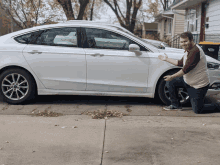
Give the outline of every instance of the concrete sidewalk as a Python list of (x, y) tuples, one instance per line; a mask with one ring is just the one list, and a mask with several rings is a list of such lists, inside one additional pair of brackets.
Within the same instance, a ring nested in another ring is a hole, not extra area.
[(40, 117), (24, 115), (0, 115), (0, 165), (92, 165), (169, 165), (217, 165), (220, 161), (220, 122), (219, 117), (183, 117), (151, 116), (125, 116), (121, 118), (110, 118), (106, 120), (102, 119), (92, 119), (88, 116), (84, 115), (71, 115), (55, 117)]
[(101, 161), (103, 142), (105, 124), (105, 120), (93, 120), (88, 118), (88, 116), (73, 116), (51, 117), (35, 117), (22, 115), (18, 116), (9, 115), (7, 116), (0, 116), (0, 149), (0, 165), (4, 164), (5, 165), (99, 165)]

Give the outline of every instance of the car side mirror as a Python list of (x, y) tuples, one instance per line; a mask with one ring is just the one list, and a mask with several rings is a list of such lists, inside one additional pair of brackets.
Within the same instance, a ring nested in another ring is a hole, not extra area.
[(130, 52), (134, 52), (135, 54), (140, 55), (142, 54), (140, 50), (140, 47), (138, 45), (134, 44), (130, 44), (129, 46), (129, 50)]

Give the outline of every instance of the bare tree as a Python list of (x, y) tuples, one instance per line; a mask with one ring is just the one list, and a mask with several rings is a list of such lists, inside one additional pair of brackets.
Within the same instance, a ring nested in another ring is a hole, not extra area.
[(159, 14), (159, 11), (160, 7), (158, 3), (158, 0), (153, 0), (155, 1), (149, 0), (143, 0), (143, 4), (140, 8), (138, 12), (138, 14), (136, 18), (136, 28), (134, 29), (138, 30), (142, 29), (142, 38), (145, 38), (145, 27), (144, 23), (147, 22), (153, 22), (155, 17), (155, 16)]
[[(64, 11), (67, 18), (67, 20), (73, 20), (77, 19), (78, 20), (82, 20), (85, 12), (85, 10), (90, 0), (79, 0), (79, 6), (77, 0), (57, 0), (58, 3), (62, 6), (63, 10)], [(74, 8), (75, 8), (79, 7), (78, 14), (77, 18), (75, 18), (75, 16), (72, 4), (73, 3), (75, 4)]]
[(158, 0), (157, 0), (153, 2), (151, 1), (153, 0), (148, 0), (148, 3), (145, 2), (140, 8), (139, 11), (137, 18), (137, 21), (142, 21), (142, 19), (144, 23), (146, 20), (151, 22), (152, 20), (153, 22), (154, 17), (159, 14), (160, 10), (159, 7)]
[(168, 4), (169, 0), (160, 0), (161, 3), (163, 7), (163, 11), (164, 9), (165, 11), (168, 6)]
[[(43, 23), (50, 22), (54, 17), (58, 16), (52, 12), (54, 11), (50, 12), (48, 9), (48, 7), (44, 0), (1, 0), (0, 3), (0, 8), (5, 11), (12, 20), (17, 26), (23, 29), (26, 28), (36, 26), (40, 24), (45, 24)], [(47, 17), (44, 16), (47, 15)]]
[(126, 11), (127, 12), (123, 13), (121, 8), (124, 8), (122, 7), (123, 6), (119, 7), (119, 2), (120, 4), (121, 0), (104, 0), (104, 1), (112, 10), (115, 14), (121, 26), (126, 28), (127, 29), (132, 32), (134, 32), (135, 22), (136, 24), (136, 19), (138, 11), (142, 4), (142, 0), (126, 0)]

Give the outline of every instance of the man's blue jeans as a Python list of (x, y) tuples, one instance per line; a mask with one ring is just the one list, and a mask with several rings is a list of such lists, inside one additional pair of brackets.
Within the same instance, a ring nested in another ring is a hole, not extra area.
[(209, 104), (204, 104), (204, 99), (206, 94), (209, 87), (209, 85), (205, 86), (206, 87), (199, 88), (197, 89), (188, 85), (183, 79), (183, 77), (178, 77), (180, 78), (176, 78), (171, 81), (167, 81), (166, 84), (167, 88), (168, 86), (169, 95), (170, 93), (171, 104), (177, 107), (181, 106), (180, 105), (179, 99), (178, 99), (176, 91), (177, 88), (175, 87), (182, 87), (184, 86), (187, 90), (189, 96), (193, 111), (198, 114), (201, 113), (209, 113), (214, 111), (217, 109), (217, 105), (215, 103)]

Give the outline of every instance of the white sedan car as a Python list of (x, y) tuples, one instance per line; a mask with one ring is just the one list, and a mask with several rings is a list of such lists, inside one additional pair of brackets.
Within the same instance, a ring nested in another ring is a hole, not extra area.
[[(68, 21), (65, 23), (39, 26), (14, 32), (0, 37), (0, 93), (8, 104), (19, 104), (34, 98), (37, 95), (85, 95), (111, 96), (131, 96), (146, 97), (160, 99), (166, 104), (170, 104), (169, 93), (165, 85), (164, 76), (176, 72), (182, 68), (157, 59), (158, 55), (166, 53), (170, 58), (181, 59), (183, 52), (169, 51), (165, 49), (159, 49), (151, 45), (119, 26), (88, 21)], [(211, 85), (208, 94), (216, 94), (220, 93), (220, 70), (219, 68), (220, 62), (212, 58), (207, 56), (207, 64), (209, 71)], [(187, 92), (184, 88), (177, 88), (182, 105), (190, 101)]]

